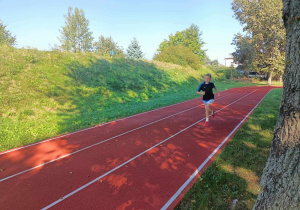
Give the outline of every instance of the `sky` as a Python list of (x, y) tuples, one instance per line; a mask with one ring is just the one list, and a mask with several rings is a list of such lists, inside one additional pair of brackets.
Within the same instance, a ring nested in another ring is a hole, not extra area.
[(204, 48), (207, 54), (211, 60), (217, 59), (221, 64), (225, 63), (224, 58), (234, 51), (234, 47), (231, 43), (235, 33), (242, 32), (242, 27), (239, 23), (233, 16), (231, 5), (232, 0), (153, 0), (149, 1), (139, 0), (51, 0), (0, 0), (0, 19), (7, 28), (17, 39), (18, 48), (26, 47), (36, 48), (42, 50), (49, 50), (55, 45), (60, 45), (58, 38), (61, 35), (59, 31), (65, 23), (64, 15), (66, 15), (69, 7), (84, 9), (85, 17), (90, 21), (90, 29), (93, 33), (93, 37), (97, 40), (101, 34), (106, 37), (111, 36), (115, 42), (126, 50), (131, 40), (135, 37), (139, 42), (146, 58), (150, 60), (152, 59), (160, 43), (171, 34), (184, 30), (193, 24), (197, 25), (202, 33), (202, 39), (205, 43)]

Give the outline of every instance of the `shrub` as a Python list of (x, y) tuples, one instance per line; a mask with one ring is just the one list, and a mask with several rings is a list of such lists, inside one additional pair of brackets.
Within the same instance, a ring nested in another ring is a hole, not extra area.
[(156, 55), (155, 54), (154, 60), (176, 64), (183, 66), (189, 66), (195, 69), (199, 69), (201, 65), (200, 61), (198, 56), (193, 53), (189, 48), (179, 45), (175, 46), (169, 46), (165, 48), (162, 52)]

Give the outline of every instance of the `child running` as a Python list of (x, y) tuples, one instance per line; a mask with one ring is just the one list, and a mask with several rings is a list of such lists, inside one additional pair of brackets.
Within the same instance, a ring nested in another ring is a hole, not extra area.
[[(209, 117), (210, 113), (213, 119), (214, 117), (214, 112), (211, 108), (210, 106), (211, 106), (214, 100), (213, 87), (218, 95), (219, 97), (220, 95), (218, 91), (213, 82), (209, 82), (211, 81), (211, 74), (206, 74), (205, 77), (205, 82), (201, 83), (197, 91), (197, 94), (203, 95), (203, 102), (205, 106), (206, 119), (205, 124), (206, 128), (209, 124)], [(203, 92), (200, 92), (201, 91)]]

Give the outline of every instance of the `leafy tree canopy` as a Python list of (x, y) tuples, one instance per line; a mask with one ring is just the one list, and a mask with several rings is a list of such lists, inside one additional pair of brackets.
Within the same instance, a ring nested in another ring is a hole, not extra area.
[(64, 50), (75, 52), (88, 51), (92, 50), (92, 44), (93, 40), (92, 33), (89, 29), (89, 20), (85, 18), (85, 14), (83, 10), (81, 9), (75, 8), (74, 13), (72, 7), (69, 7), (67, 16), (66, 14), (65, 17), (65, 24), (60, 31), (61, 35), (59, 39), (61, 43), (61, 48)]
[(16, 37), (11, 34), (9, 30), (7, 30), (5, 25), (3, 24), (1, 20), (0, 21), (0, 45), (2, 44), (6, 44), (11, 46), (16, 45)]

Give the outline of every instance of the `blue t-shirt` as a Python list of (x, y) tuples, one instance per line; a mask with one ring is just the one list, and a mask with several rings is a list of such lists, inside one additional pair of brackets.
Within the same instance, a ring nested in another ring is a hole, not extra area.
[(203, 96), (203, 100), (207, 101), (211, 99), (214, 99), (213, 89), (215, 86), (213, 82), (209, 82), (208, 84), (204, 84), (206, 83), (204, 82), (200, 84), (198, 90), (197, 90), (198, 92), (203, 91), (205, 92), (205, 95)]

